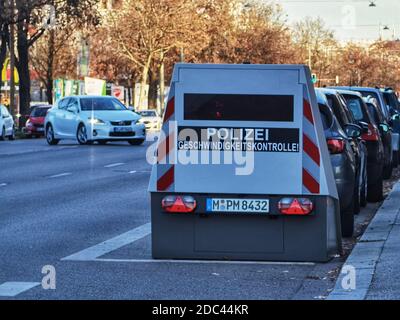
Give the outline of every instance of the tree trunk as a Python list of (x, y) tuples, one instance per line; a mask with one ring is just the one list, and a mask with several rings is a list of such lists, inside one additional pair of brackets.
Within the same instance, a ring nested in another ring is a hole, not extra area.
[(149, 105), (149, 109), (154, 109), (157, 107), (158, 91), (158, 83), (157, 74), (154, 72), (152, 70), (149, 74), (149, 88), (148, 97)]
[(0, 42), (1, 40), (0, 51), (0, 83), (3, 81), (2, 76), (2, 72), (7, 53), (7, 49), (6, 32), (3, 30), (6, 28), (3, 28), (1, 37)]
[[(29, 48), (26, 30), (24, 26), (25, 22), (23, 21), (18, 23), (18, 28), (17, 32), (18, 36), (17, 43), (18, 61), (16, 65), (19, 75), (19, 82), (20, 114), (25, 115), (29, 114), (30, 104), (30, 87), (31, 89), (29, 66)], [(24, 124), (24, 120), (22, 116), (20, 119), (20, 126)]]
[(55, 37), (55, 31), (53, 30), (49, 30), (48, 47), (47, 68), (46, 77), (46, 81), (47, 99), (49, 104), (53, 104), (53, 73), (54, 67)]
[(152, 54), (149, 54), (149, 55), (145, 64), (143, 67), (141, 79), (138, 106), (136, 106), (137, 110), (139, 111), (141, 110), (146, 97), (145, 96), (145, 87), (147, 84), (148, 77), (150, 66), (152, 59)]
[(50, 105), (54, 104), (53, 103), (53, 80), (49, 80), (51, 81), (46, 82), (46, 88), (47, 100)]

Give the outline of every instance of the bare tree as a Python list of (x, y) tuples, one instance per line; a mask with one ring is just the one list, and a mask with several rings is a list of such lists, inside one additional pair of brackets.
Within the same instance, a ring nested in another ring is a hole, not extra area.
[(98, 1), (96, 0), (84, 0), (80, 1), (72, 0), (16, 0), (15, 5), (15, 13), (16, 11), (15, 22), (17, 31), (16, 34), (16, 43), (17, 53), (15, 57), (16, 67), (18, 71), (20, 83), (19, 95), (20, 99), (20, 109), (22, 114), (28, 113), (30, 102), (30, 64), (29, 53), (30, 49), (35, 43), (39, 39), (43, 36), (48, 28), (53, 25), (48, 12), (55, 8), (56, 19), (56, 23), (68, 26), (72, 20), (76, 21), (82, 19), (88, 20), (96, 16), (91, 14)]
[(331, 58), (335, 55), (339, 45), (332, 31), (327, 28), (321, 18), (314, 19), (310, 18), (306, 18), (305, 20), (295, 24), (293, 28), (293, 39), (296, 49), (298, 62), (308, 64), (311, 68), (313, 72), (317, 73), (320, 78), (329, 78), (335, 76), (330, 72), (332, 65), (336, 62)]
[(198, 12), (201, 1), (177, 0), (126, 0), (121, 9), (113, 13), (109, 20), (109, 31), (112, 36), (112, 42), (116, 53), (126, 58), (134, 67), (141, 69), (141, 86), (139, 102), (139, 108), (144, 100), (144, 88), (148, 81), (149, 73), (153, 63), (162, 63), (161, 59), (175, 48), (181, 48), (189, 45), (189, 39), (193, 38), (198, 31), (195, 27), (201, 16)]

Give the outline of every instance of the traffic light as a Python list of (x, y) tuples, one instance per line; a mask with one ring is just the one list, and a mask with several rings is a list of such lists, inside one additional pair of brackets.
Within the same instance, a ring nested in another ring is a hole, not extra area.
[(318, 81), (317, 75), (316, 74), (312, 74), (311, 80), (313, 84), (316, 84)]

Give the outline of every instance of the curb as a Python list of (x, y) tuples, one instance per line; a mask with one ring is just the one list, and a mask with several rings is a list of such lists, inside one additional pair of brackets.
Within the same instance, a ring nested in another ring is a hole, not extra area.
[[(390, 194), (376, 213), (369, 225), (367, 229), (351, 252), (343, 266), (334, 288), (327, 298), (327, 300), (364, 300), (367, 295), (375, 273), (376, 266), (379, 260), (386, 242), (399, 215), (400, 182), (397, 182)], [(349, 276), (349, 270), (355, 270), (355, 289), (344, 289), (342, 284)]]

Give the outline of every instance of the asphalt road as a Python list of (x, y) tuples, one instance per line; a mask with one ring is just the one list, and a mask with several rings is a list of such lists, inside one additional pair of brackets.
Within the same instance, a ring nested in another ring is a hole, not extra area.
[[(231, 299), (323, 299), (333, 287), (337, 273), (344, 259), (339, 257), (326, 264), (316, 264), (212, 263), (150, 262), (150, 236), (147, 228), (150, 221), (149, 199), (147, 189), (151, 168), (145, 157), (149, 142), (137, 148), (121, 142), (107, 145), (79, 146), (73, 142), (51, 147), (42, 139), (0, 142), (0, 299)], [(42, 268), (49, 265), (54, 266), (56, 273), (56, 288), (45, 290), (42, 286)], [(370, 204), (357, 218), (358, 229), (372, 216), (378, 206)], [(21, 292), (10, 298), (18, 285), (22, 286)]]

